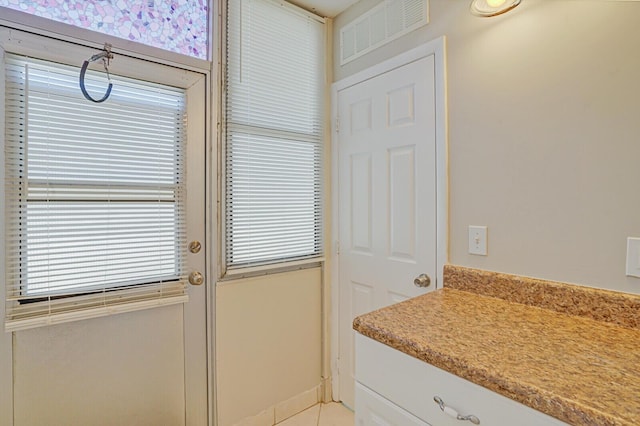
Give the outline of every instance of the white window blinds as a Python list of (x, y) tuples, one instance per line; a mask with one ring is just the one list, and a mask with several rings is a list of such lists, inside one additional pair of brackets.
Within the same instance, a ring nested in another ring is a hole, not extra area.
[[(185, 246), (184, 167), (185, 119), (185, 95), (183, 90), (112, 76), (114, 89), (108, 102), (93, 104), (85, 101), (78, 87), (78, 68), (7, 54), (4, 62), (6, 126), (5, 158), (6, 276), (6, 330), (13, 330), (159, 305), (186, 301), (184, 261), (181, 248)], [(94, 78), (87, 73), (87, 90), (91, 93), (104, 93), (105, 77)]]
[(229, 269), (316, 257), (322, 254), (322, 149), (324, 61), (324, 24), (318, 17), (283, 2), (267, 0), (228, 1), (226, 76), (226, 160), (225, 164), (226, 180), (225, 217), (226, 239), (226, 265)]

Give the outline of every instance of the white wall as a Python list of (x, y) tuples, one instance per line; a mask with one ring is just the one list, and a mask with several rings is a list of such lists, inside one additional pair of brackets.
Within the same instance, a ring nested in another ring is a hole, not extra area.
[[(441, 35), (447, 36), (450, 193), (450, 263), (630, 292), (640, 294), (640, 279), (625, 277), (626, 236), (640, 237), (640, 191), (636, 188), (640, 178), (640, 53), (640, 2), (619, 2), (596, 0), (524, 0), (514, 11), (496, 18), (478, 18), (470, 15), (468, 0), (430, 0), (431, 24), (341, 67), (337, 59), (340, 28), (376, 4), (377, 0), (363, 0), (334, 19), (334, 77), (338, 80)], [(489, 254), (486, 258), (467, 254), (467, 225), (488, 225)]]
[(250, 417), (319, 386), (321, 379), (321, 268), (314, 268), (291, 272), (218, 283), (216, 294), (216, 369), (217, 387), (216, 392), (219, 426), (230, 426), (245, 418)]

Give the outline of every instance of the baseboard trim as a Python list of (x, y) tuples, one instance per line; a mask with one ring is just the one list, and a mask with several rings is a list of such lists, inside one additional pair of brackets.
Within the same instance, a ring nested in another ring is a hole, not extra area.
[(322, 383), (314, 387), (293, 397), (272, 406), (262, 411), (256, 415), (248, 417), (235, 424), (234, 426), (272, 426), (285, 420), (323, 401)]
[(320, 396), (321, 384), (311, 389), (285, 401), (275, 405), (275, 423), (278, 423), (315, 405), (321, 400)]

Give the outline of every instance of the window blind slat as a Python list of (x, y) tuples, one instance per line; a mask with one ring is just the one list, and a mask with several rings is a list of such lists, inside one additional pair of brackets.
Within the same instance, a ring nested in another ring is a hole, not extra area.
[[(79, 69), (11, 54), (5, 54), (6, 155), (5, 204), (7, 247), (5, 330), (13, 330), (136, 309), (142, 306), (186, 302), (186, 270), (183, 249), (186, 245), (185, 176), (186, 112), (184, 90), (113, 76), (114, 89), (108, 102), (93, 105), (85, 101), (77, 87)], [(88, 72), (87, 89), (104, 90), (104, 77)]]

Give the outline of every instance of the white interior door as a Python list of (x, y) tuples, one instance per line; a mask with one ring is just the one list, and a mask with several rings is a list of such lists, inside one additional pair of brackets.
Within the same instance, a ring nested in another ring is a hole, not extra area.
[[(337, 91), (338, 127), (339, 246), (339, 397), (346, 405), (354, 407), (354, 335), (352, 325), (353, 317), (433, 290), (438, 273), (437, 242), (438, 237), (437, 132), (437, 116), (436, 81), (436, 61), (434, 55), (429, 55)], [(427, 274), (432, 281), (429, 287), (416, 287), (413, 280), (422, 274)]]
[[(18, 425), (46, 424), (51, 425), (104, 425), (125, 424), (148, 425), (207, 425), (209, 418), (207, 363), (208, 356), (206, 281), (203, 285), (188, 287), (189, 302), (184, 303), (8, 333), (2, 331), (0, 361), (0, 412), (0, 423)], [(206, 271), (205, 230), (205, 184), (206, 75), (123, 56), (117, 54), (110, 71), (114, 74), (165, 84), (186, 89), (187, 105), (187, 241), (201, 241), (202, 249), (194, 254), (184, 247), (187, 258), (188, 272), (199, 271), (204, 275)], [(4, 51), (78, 64), (95, 52), (66, 43), (2, 28), (0, 32), (0, 52)], [(4, 301), (0, 313), (4, 317)]]

